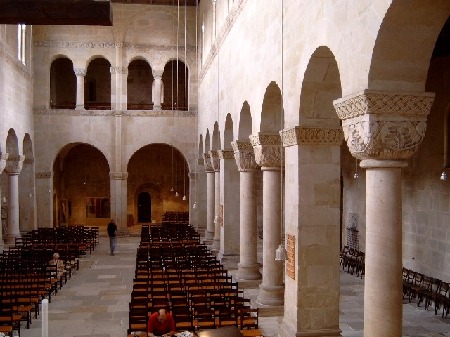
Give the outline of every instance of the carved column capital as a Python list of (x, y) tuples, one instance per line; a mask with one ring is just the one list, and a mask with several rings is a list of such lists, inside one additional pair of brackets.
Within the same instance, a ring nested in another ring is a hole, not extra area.
[(206, 173), (207, 172), (214, 172), (214, 170), (212, 166), (210, 154), (211, 153), (207, 152), (203, 154), (204, 164)]
[(408, 93), (368, 90), (360, 92), (334, 101), (334, 106), (339, 117), (342, 121), (344, 136), (350, 151), (355, 157), (362, 160), (366, 159), (389, 160), (403, 160), (408, 159), (413, 155), (424, 138), (427, 125), (426, 121), (434, 99), (434, 93)]
[(280, 135), (274, 134), (265, 134), (259, 133), (250, 135), (249, 138), (254, 150), (255, 160), (257, 164), (263, 168), (279, 168), (284, 165), (282, 153), (281, 139)]
[(296, 126), (289, 129), (285, 129), (279, 132), (282, 138), (283, 146), (286, 147), (303, 144), (318, 145), (340, 145), (344, 139), (342, 129), (309, 128), (305, 127)]
[(198, 179), (198, 173), (196, 172), (192, 172), (188, 173), (190, 181), (192, 182), (196, 182)]
[(6, 163), (9, 155), (8, 153), (0, 153), (0, 175), (6, 167)]
[(25, 157), (23, 164), (30, 165), (34, 164), (34, 158), (32, 157)]
[(110, 180), (126, 180), (128, 176), (128, 172), (110, 172)]
[(236, 140), (231, 143), (234, 151), (234, 157), (239, 171), (244, 172), (251, 171), (259, 169), (259, 167), (255, 160), (254, 152), (253, 147), (250, 141)]
[(211, 163), (212, 167), (215, 172), (219, 172), (220, 170), (220, 164), (219, 151), (215, 150), (211, 150), (209, 151)]
[(74, 68), (74, 72), (77, 77), (80, 76), (85, 76), (86, 74), (86, 69), (84, 68)]
[(20, 173), (22, 169), (25, 156), (21, 155), (15, 155), (9, 154), (8, 158), (6, 162), (6, 166), (5, 171), (9, 174), (15, 175)]
[(161, 80), (163, 73), (164, 70), (160, 70), (154, 69), (153, 72), (153, 76), (155, 80), (157, 80), (155, 79)]
[(218, 154), (220, 160), (225, 160), (234, 159), (234, 152), (231, 150), (220, 150), (219, 149)]

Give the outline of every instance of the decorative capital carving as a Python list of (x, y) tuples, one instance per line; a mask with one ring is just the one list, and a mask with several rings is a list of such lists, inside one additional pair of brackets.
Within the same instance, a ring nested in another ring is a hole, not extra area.
[(113, 74), (128, 74), (128, 68), (124, 67), (110, 67), (110, 73)]
[(254, 150), (255, 158), (256, 163), (263, 168), (279, 168), (284, 165), (284, 160), (282, 163), (282, 154), (281, 139), (280, 135), (274, 134), (263, 134), (259, 133), (250, 135), (249, 138)]
[(334, 101), (335, 108), (341, 120), (345, 139), (352, 155), (361, 160), (367, 159), (388, 160), (407, 160), (413, 155), (424, 138), (427, 125), (426, 120), (431, 108), (434, 98), (434, 93), (404, 93), (366, 90)]
[(6, 166), (6, 162), (8, 158), (9, 154), (7, 153), (0, 153), (0, 174), (2, 173)]
[(234, 159), (234, 152), (231, 150), (220, 150), (219, 149), (218, 154), (220, 160)]
[(34, 158), (32, 157), (25, 157), (23, 164), (31, 165), (34, 164)]
[(35, 174), (35, 178), (38, 179), (50, 179), (54, 176), (53, 175), (51, 171), (47, 172), (36, 172)]
[(126, 180), (128, 176), (128, 172), (110, 172), (110, 180)]
[(154, 69), (153, 70), (153, 76), (155, 79), (156, 81), (156, 79), (161, 80), (163, 73), (164, 70)]
[(214, 172), (214, 170), (211, 161), (210, 153), (208, 152), (207, 152), (203, 154), (205, 170), (207, 172)]
[(344, 139), (343, 135), (343, 131), (339, 129), (308, 128), (297, 126), (289, 129), (285, 129), (279, 132), (282, 138), (283, 146), (286, 147), (303, 144), (322, 145), (340, 145)]
[(192, 182), (196, 182), (198, 178), (198, 173), (196, 172), (190, 172), (189, 174), (189, 178), (191, 181)]
[(84, 68), (74, 68), (75, 75), (78, 76), (85, 76), (86, 74), (86, 69)]
[(220, 170), (220, 164), (219, 151), (215, 150), (211, 150), (209, 151), (210, 157), (210, 159), (212, 167), (215, 172), (219, 172)]
[(249, 141), (236, 140), (231, 143), (234, 151), (234, 156), (239, 172), (245, 172), (260, 169), (256, 162), (252, 145)]
[(5, 171), (9, 174), (18, 174), (20, 173), (22, 169), (25, 156), (21, 155), (14, 155), (10, 154), (7, 161), (6, 162), (6, 166)]

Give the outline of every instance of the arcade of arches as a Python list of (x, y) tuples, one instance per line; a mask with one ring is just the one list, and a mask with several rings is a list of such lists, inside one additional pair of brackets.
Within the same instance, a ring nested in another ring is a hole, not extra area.
[[(326, 1), (217, 0), (199, 1), (197, 6), (174, 6), (113, 2), (114, 26), (32, 26), (18, 36), (18, 26), (0, 24), (0, 129), (1, 217), (0, 246), (9, 245), (26, 230), (79, 224), (104, 227), (114, 217), (122, 234), (141, 223), (160, 222), (165, 211), (188, 211), (190, 222), (223, 262), (236, 269), (239, 280), (259, 280), (258, 305), (285, 309), (279, 336), (339, 336), (339, 250), (350, 243), (365, 253), (364, 336), (402, 336), (402, 266), (450, 282), (450, 180), (446, 180), (450, 163), (450, 2), (446, 0), (374, 0)], [(288, 249), (288, 261), (275, 261), (275, 252), (281, 244)], [(348, 237), (348, 228), (359, 235)]]

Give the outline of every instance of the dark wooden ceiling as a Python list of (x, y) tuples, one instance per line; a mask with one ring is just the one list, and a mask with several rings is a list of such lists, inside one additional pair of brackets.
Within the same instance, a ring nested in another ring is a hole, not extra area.
[(163, 5), (178, 6), (178, 4), (181, 6), (195, 6), (201, 1), (199, 0), (111, 0), (112, 3), (116, 3), (137, 4), (144, 4), (159, 5)]
[(90, 0), (0, 0), (0, 24), (52, 25), (96, 25), (111, 26), (113, 22), (111, 3), (136, 4), (161, 5), (178, 6), (196, 6), (200, 0), (104, 0), (100, 1)]

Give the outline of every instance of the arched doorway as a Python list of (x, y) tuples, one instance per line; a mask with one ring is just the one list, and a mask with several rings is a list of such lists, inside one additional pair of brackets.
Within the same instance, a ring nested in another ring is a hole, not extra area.
[(138, 222), (143, 223), (150, 222), (152, 221), (151, 210), (152, 212), (151, 198), (150, 194), (147, 192), (140, 192), (138, 196)]

